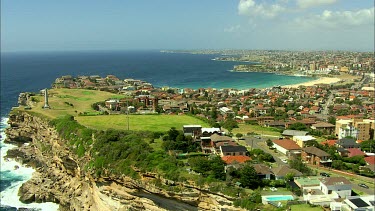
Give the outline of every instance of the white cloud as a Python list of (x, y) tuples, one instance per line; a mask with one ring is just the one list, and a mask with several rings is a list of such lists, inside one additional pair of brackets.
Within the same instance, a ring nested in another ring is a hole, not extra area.
[(336, 28), (348, 26), (353, 26), (370, 25), (374, 26), (374, 7), (372, 8), (359, 10), (357, 11), (332, 11), (326, 10), (322, 12), (322, 14), (301, 18), (297, 18), (295, 21), (298, 25), (306, 27), (317, 27)]
[(333, 4), (337, 2), (337, 0), (297, 0), (297, 5), (301, 8), (307, 8), (320, 6), (325, 5)]
[(280, 14), (281, 12), (285, 11), (286, 8), (278, 4), (269, 5), (265, 4), (258, 4), (253, 0), (240, 0), (238, 7), (238, 11), (240, 15), (245, 15), (254, 17), (273, 18)]
[(232, 33), (237, 31), (242, 27), (239, 25), (235, 25), (237, 26), (232, 26), (224, 29), (224, 32)]

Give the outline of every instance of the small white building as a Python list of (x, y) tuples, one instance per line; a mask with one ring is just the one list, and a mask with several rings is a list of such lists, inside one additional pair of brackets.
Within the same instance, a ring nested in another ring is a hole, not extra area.
[(338, 198), (346, 198), (351, 195), (352, 189), (352, 184), (350, 181), (343, 177), (325, 177), (319, 179), (320, 181), (320, 188), (323, 193), (331, 198), (335, 199)]

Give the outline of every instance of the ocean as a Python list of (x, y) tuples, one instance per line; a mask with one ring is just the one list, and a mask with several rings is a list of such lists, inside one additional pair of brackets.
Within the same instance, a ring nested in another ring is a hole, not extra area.
[[(33, 204), (26, 205), (18, 201), (17, 192), (21, 184), (29, 179), (34, 171), (33, 169), (24, 167), (14, 161), (5, 161), (3, 157), (8, 149), (15, 146), (3, 143), (5, 137), (4, 130), (6, 126), (7, 116), (12, 107), (17, 105), (18, 96), (20, 92), (36, 92), (45, 88), (49, 88), (56, 78), (65, 75), (99, 75), (103, 77), (110, 74), (115, 75), (121, 79), (130, 78), (145, 80), (157, 87), (167, 86), (181, 88), (235, 88), (239, 89), (271, 87), (277, 85), (287, 85), (301, 83), (312, 80), (314, 78), (277, 75), (268, 73), (256, 73), (232, 72), (233, 66), (242, 62), (217, 61), (211, 60), (221, 55), (194, 54), (164, 53), (156, 51), (93, 51), (71, 52), (17, 52), (1, 53), (1, 96), (0, 100), (1, 110), (1, 123), (0, 127), (1, 137), (1, 178), (0, 182), (1, 206), (0, 210), (6, 210), (4, 206), (33, 208), (41, 210), (56, 210), (59, 206), (53, 203)], [(21, 166), (18, 170), (14, 170), (15, 165)]]

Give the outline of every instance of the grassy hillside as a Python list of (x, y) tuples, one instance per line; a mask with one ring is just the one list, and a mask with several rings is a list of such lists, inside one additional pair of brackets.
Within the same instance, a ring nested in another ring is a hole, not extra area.
[[(88, 112), (86, 113), (97, 112), (91, 108), (91, 105), (96, 102), (103, 101), (112, 98), (122, 98), (125, 96), (106, 92), (94, 90), (74, 89), (51, 89), (49, 92), (49, 104), (52, 109), (43, 109), (44, 101), (44, 96), (41, 95), (33, 96), (34, 102), (31, 111), (38, 114), (38, 113), (51, 119), (66, 115), (72, 115), (81, 124), (88, 127), (101, 130), (111, 129), (127, 130), (127, 119), (126, 115), (118, 115), (82, 116), (78, 116), (79, 113)], [(169, 115), (129, 115), (130, 130), (166, 131), (167, 131), (172, 127), (176, 127), (179, 131), (183, 125), (190, 124), (199, 124), (204, 127), (208, 127), (208, 124), (193, 117), (182, 115), (183, 116)]]
[(91, 107), (92, 104), (99, 101), (103, 101), (110, 98), (121, 98), (125, 96), (119, 95), (107, 92), (94, 90), (74, 89), (52, 89), (47, 92), (49, 92), (49, 104), (52, 109), (43, 109), (44, 101), (44, 96), (41, 95), (33, 96), (35, 104), (31, 107), (33, 112), (40, 113), (52, 119), (61, 116), (69, 114), (77, 117), (80, 112), (95, 112)]
[[(129, 115), (129, 130), (137, 130), (160, 131), (168, 131), (172, 127), (176, 127), (179, 131), (183, 125), (192, 124), (198, 124), (204, 127), (209, 127), (207, 123), (190, 116), (182, 115)], [(126, 115), (109, 115), (105, 116), (80, 116), (75, 119), (80, 123), (91, 128), (102, 130), (105, 129), (115, 129), (126, 130), (128, 121)]]

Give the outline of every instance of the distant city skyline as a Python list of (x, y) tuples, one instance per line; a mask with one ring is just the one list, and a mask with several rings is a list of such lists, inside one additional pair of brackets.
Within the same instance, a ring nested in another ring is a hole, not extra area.
[(188, 49), (258, 49), (283, 50), (331, 50), (374, 51), (374, 0), (230, 0), (178, 1), (169, 0), (151, 1), (142, 0), (132, 1), (108, 0), (110, 1), (86, 0), (77, 1), (71, 0), (58, 1), (38, 0), (33, 1), (21, 0), (2, 0), (1, 5), (1, 51), (59, 51), (104, 50)]

